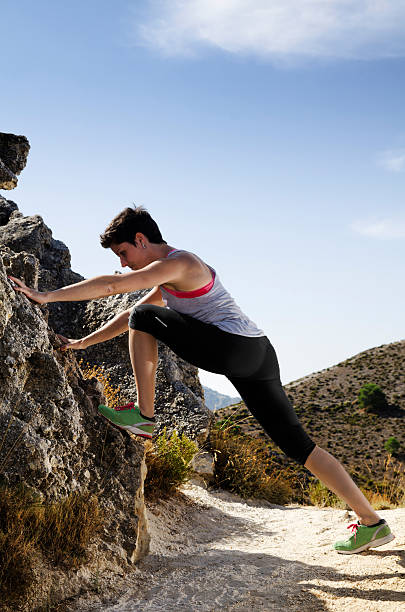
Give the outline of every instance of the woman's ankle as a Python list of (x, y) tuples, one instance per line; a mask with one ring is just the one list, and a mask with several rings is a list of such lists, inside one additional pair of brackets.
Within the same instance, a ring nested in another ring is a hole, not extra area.
[(367, 526), (371, 526), (376, 524), (377, 523), (381, 520), (381, 516), (380, 518), (376, 513), (372, 515), (362, 516), (363, 517), (358, 516), (358, 519), (361, 525)]
[(154, 409), (148, 409), (141, 406), (139, 406), (140, 413), (142, 417), (144, 417), (148, 419), (154, 419)]

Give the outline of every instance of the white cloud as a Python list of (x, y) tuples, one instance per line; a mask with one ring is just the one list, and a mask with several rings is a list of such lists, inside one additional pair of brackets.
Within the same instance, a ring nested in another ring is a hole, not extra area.
[(392, 172), (401, 172), (405, 170), (405, 149), (399, 149), (397, 150), (389, 150), (382, 152), (378, 160), (378, 165)]
[(350, 226), (352, 230), (359, 234), (371, 237), (384, 239), (405, 238), (405, 219), (385, 218), (386, 219), (381, 219), (357, 221)]
[(405, 0), (148, 0), (142, 22), (138, 18), (136, 28), (138, 42), (155, 48), (168, 55), (194, 54), (202, 47), (210, 47), (237, 54), (252, 54), (278, 61), (287, 61), (300, 58), (349, 58), (364, 59), (405, 56)]

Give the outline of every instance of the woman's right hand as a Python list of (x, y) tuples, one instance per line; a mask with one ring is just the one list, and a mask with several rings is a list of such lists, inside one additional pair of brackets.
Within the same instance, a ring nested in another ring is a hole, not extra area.
[(47, 303), (47, 294), (30, 288), (26, 286), (24, 282), (17, 278), (12, 276), (7, 277), (12, 281), (12, 285), (15, 291), (23, 293), (27, 297), (37, 303), (42, 305)]
[(87, 343), (86, 345), (85, 339), (73, 339), (67, 338), (57, 333), (57, 337), (61, 340), (62, 344), (62, 345), (59, 350), (63, 352), (69, 349), (76, 350), (82, 350), (86, 348), (87, 348)]

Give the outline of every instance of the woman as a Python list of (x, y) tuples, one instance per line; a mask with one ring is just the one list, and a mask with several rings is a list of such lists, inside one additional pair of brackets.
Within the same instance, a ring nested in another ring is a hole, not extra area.
[(102, 247), (111, 249), (120, 259), (122, 267), (128, 267), (133, 271), (124, 275), (100, 276), (49, 292), (40, 292), (29, 288), (18, 279), (10, 277), (17, 285), (16, 290), (40, 304), (53, 302), (87, 300), (154, 287), (151, 291), (132, 308), (119, 314), (97, 331), (79, 340), (65, 339), (64, 349), (84, 349), (91, 345), (105, 341), (129, 330), (129, 350), (137, 388), (138, 402), (114, 408), (99, 406), (100, 413), (115, 425), (151, 439), (154, 427), (155, 376), (157, 365), (157, 340), (162, 341), (178, 355), (190, 363), (205, 370), (225, 375), (237, 389), (248, 408), (268, 434), (287, 455), (302, 464), (350, 506), (358, 516), (358, 523), (349, 526), (354, 534), (347, 540), (335, 543), (334, 548), (341, 553), (350, 554), (386, 544), (394, 538), (387, 523), (376, 514), (365, 497), (338, 461), (314, 443), (302, 427), (282, 387), (276, 354), (267, 337), (240, 309), (221, 283), (215, 271), (194, 254), (170, 246), (164, 241), (157, 225), (144, 208), (127, 208), (115, 217), (101, 236)]

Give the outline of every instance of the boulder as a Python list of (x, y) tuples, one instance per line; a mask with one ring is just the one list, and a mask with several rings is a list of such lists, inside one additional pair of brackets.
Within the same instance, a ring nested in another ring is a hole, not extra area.
[[(16, 253), (5, 247), (0, 247), (0, 472), (2, 482), (9, 486), (23, 483), (47, 501), (59, 500), (74, 491), (89, 492), (97, 496), (104, 515), (104, 531), (93, 547), (93, 563), (109, 560), (112, 567), (126, 567), (148, 551), (148, 537), (143, 500), (143, 481), (145, 476), (144, 441), (133, 439), (108, 425), (97, 413), (97, 405), (105, 399), (100, 386), (95, 380), (84, 380), (74, 355), (61, 353), (58, 349), (60, 341), (47, 324), (40, 307), (14, 291), (7, 278), (7, 274), (18, 274), (25, 281), (34, 284), (39, 275), (40, 265), (36, 256), (23, 251)], [(66, 573), (60, 578), (66, 582), (64, 593), (76, 593), (83, 587), (83, 582), (77, 581), (72, 592)], [(34, 609), (33, 598), (25, 609)]]
[(17, 177), (21, 172), (25, 168), (30, 147), (28, 140), (25, 136), (19, 136), (12, 134), (0, 132), (0, 189), (10, 190), (17, 186), (18, 179)]

